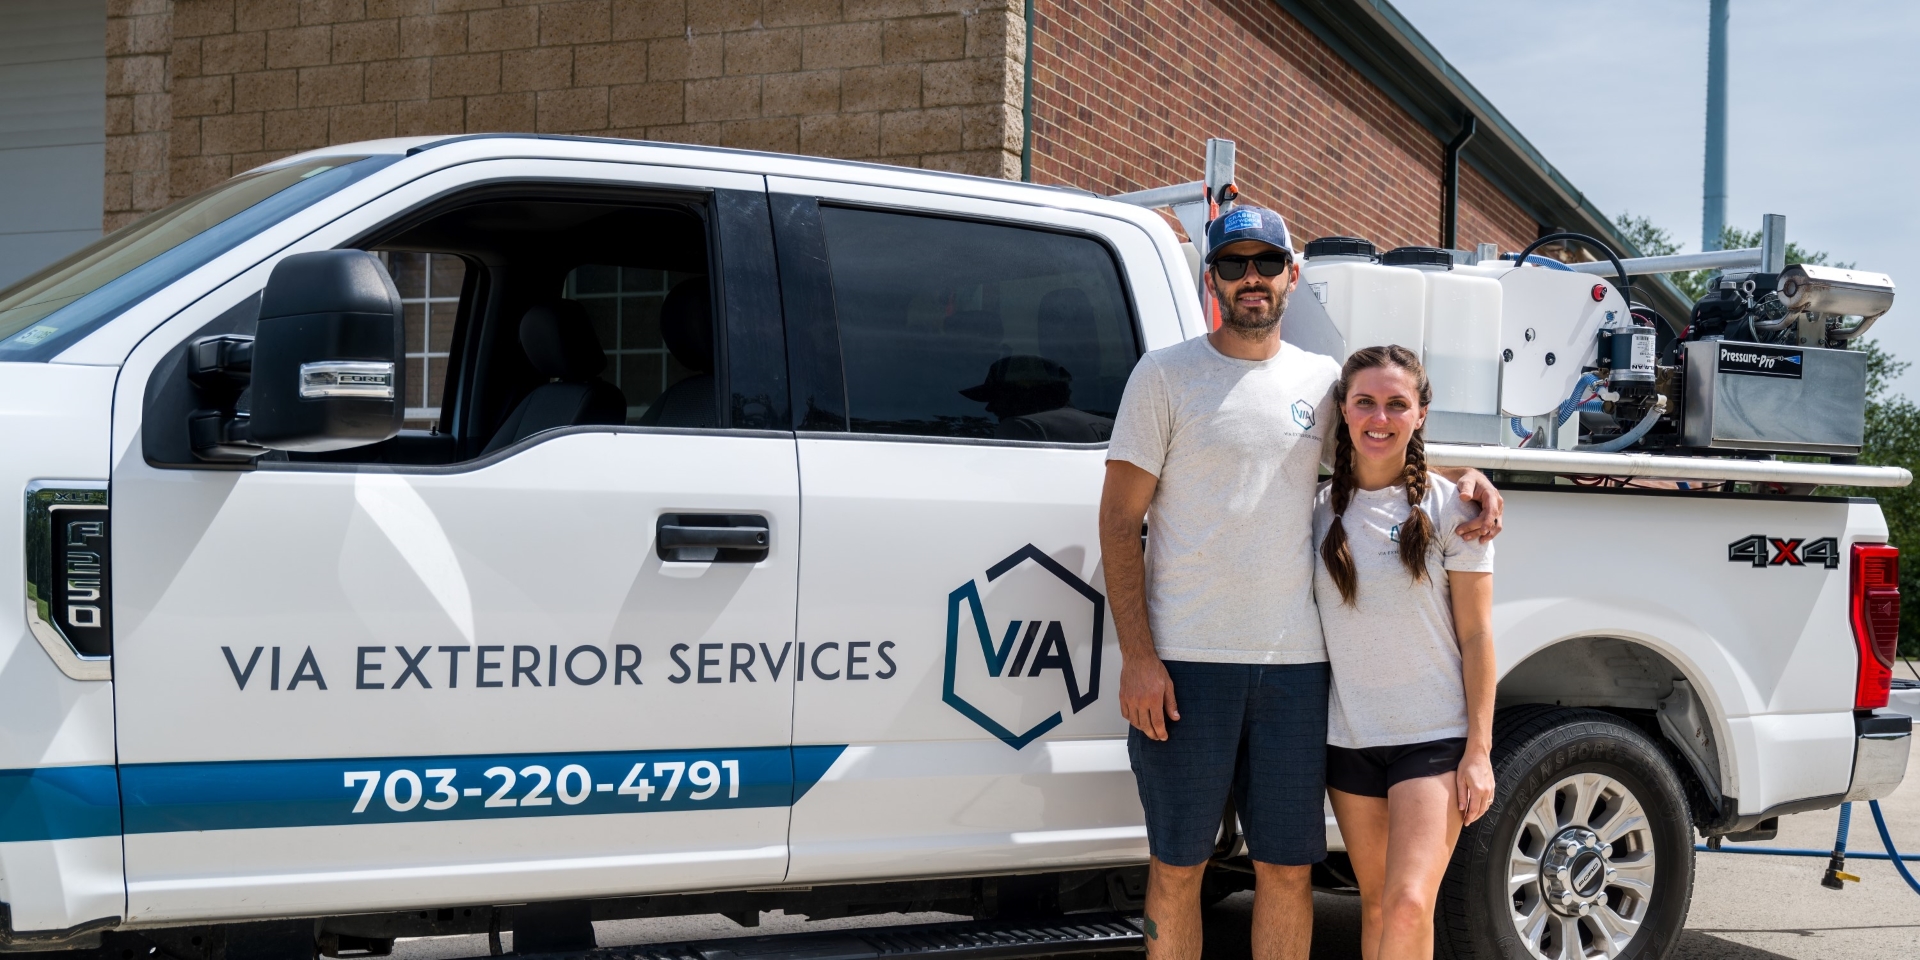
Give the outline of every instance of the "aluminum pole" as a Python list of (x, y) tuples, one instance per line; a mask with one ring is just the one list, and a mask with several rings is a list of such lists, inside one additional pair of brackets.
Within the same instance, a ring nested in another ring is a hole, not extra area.
[(1729, 0), (1710, 0), (1703, 204), (1702, 251), (1719, 250), (1725, 221), (1727, 158), (1727, 113), (1728, 59), (1727, 42), (1729, 11)]

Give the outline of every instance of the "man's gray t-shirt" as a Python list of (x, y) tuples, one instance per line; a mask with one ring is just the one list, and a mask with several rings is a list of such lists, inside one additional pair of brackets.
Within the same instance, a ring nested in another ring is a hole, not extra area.
[(1205, 336), (1147, 353), (1131, 373), (1116, 419), (1107, 457), (1136, 465), (1160, 480), (1148, 511), (1147, 609), (1158, 655), (1169, 660), (1257, 664), (1325, 662), (1326, 654), (1312, 597), (1311, 510), (1324, 443), (1339, 420), (1330, 395), (1341, 369), (1334, 360), (1287, 345), (1267, 361), (1240, 360), (1220, 354)]
[(1458, 526), (1478, 516), (1478, 505), (1461, 502), (1456, 484), (1432, 473), (1422, 507), (1431, 519), (1434, 533), (1427, 551), (1425, 580), (1416, 584), (1399, 556), (1399, 530), (1411, 514), (1404, 485), (1373, 491), (1356, 490), (1342, 518), (1356, 572), (1356, 604), (1346, 606), (1318, 554), (1333, 519), (1330, 482), (1322, 484), (1313, 508), (1316, 595), (1332, 674), (1328, 744), (1351, 749), (1412, 744), (1467, 736), (1467, 714), (1461, 658), (1452, 613), (1448, 571), (1492, 572), (1493, 545), (1465, 540), (1455, 532)]

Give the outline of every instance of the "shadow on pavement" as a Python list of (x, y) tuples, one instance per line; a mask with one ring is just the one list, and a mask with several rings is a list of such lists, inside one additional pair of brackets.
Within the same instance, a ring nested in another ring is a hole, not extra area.
[[(1360, 902), (1357, 897), (1316, 892), (1313, 899), (1315, 907), (1312, 960), (1359, 960)], [(1241, 892), (1228, 897), (1206, 911), (1204, 956), (1209, 960), (1251, 960), (1250, 936), (1253, 896), (1252, 892)]]
[(1692, 930), (1682, 932), (1679, 944), (1671, 956), (1677, 960), (1788, 960), (1784, 955)]
[[(1316, 892), (1312, 960), (1359, 960), (1359, 940), (1360, 916), (1358, 898)], [(1251, 892), (1234, 894), (1208, 910), (1205, 916), (1205, 957), (1209, 960), (1250, 960)], [(1686, 930), (1671, 956), (1675, 960), (1790, 960), (1783, 955), (1718, 937), (1704, 931)], [(1727, 930), (1719, 932), (1738, 933), (1749, 931)]]

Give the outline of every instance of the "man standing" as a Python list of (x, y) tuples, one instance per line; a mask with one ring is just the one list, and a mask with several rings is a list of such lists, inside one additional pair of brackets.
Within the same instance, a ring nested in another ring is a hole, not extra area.
[[(1201, 883), (1231, 796), (1257, 873), (1252, 954), (1260, 960), (1305, 960), (1312, 935), (1311, 865), (1326, 857), (1323, 804), (1329, 671), (1312, 592), (1311, 509), (1324, 449), (1339, 421), (1330, 393), (1341, 365), (1281, 342), (1278, 324), (1299, 277), (1285, 223), (1274, 211), (1242, 206), (1217, 219), (1208, 229), (1208, 281), (1221, 306), (1221, 327), (1208, 335), (1145, 354), (1130, 376), (1111, 438), (1099, 520), (1107, 586), (1123, 659), (1120, 696), (1152, 854), (1144, 926), (1152, 960), (1200, 960)], [(1477, 471), (1443, 471), (1483, 506), (1481, 519), (1459, 531), (1470, 539), (1489, 539), (1499, 527), (1500, 497)], [(1141, 548), (1142, 521), (1151, 517), (1148, 557)]]

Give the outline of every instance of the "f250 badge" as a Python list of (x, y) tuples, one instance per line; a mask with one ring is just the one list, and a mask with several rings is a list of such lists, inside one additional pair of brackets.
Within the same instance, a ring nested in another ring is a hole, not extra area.
[(980, 581), (971, 579), (948, 594), (943, 702), (1018, 751), (1061, 723), (1067, 712), (1078, 713), (1099, 698), (1105, 613), (1105, 596), (1030, 543), (985, 570), (987, 594), (983, 597)]
[(1835, 569), (1840, 565), (1841, 554), (1836, 537), (1825, 537), (1808, 541), (1803, 538), (1790, 538), (1750, 535), (1728, 544), (1728, 561), (1736, 563), (1746, 563), (1755, 568), (1778, 566), (1802, 567), (1811, 564), (1823, 565), (1826, 569)]

